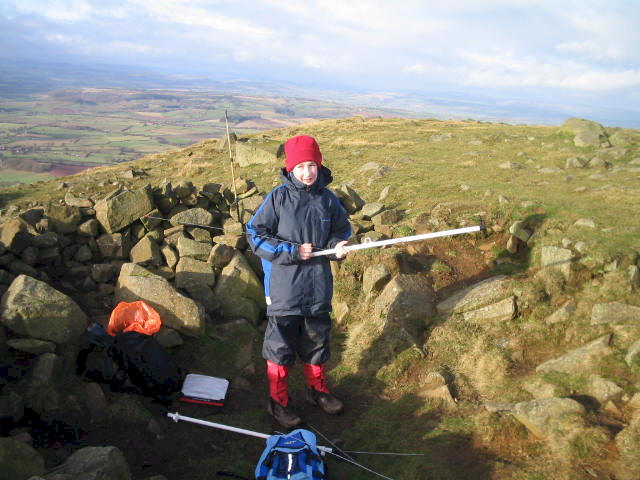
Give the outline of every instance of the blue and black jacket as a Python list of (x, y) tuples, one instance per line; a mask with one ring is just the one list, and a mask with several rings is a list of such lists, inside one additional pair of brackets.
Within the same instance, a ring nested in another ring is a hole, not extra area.
[(299, 244), (312, 243), (314, 250), (334, 248), (336, 244), (349, 238), (351, 234), (351, 228), (345, 211), (336, 196), (326, 187), (333, 180), (329, 168), (321, 167), (316, 181), (310, 186), (306, 186), (282, 169), (281, 176), (283, 183), (270, 192), (254, 215), (247, 224), (247, 238), (255, 254), (261, 257), (263, 266), (265, 294), (267, 301), (267, 313), (270, 317), (291, 315), (312, 316), (331, 311), (331, 303), (333, 291), (333, 280), (328, 256), (313, 257), (305, 261), (300, 259), (298, 248)]

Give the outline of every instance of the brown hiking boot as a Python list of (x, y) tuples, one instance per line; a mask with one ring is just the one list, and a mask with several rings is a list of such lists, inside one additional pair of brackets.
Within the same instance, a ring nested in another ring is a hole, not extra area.
[(285, 429), (292, 429), (302, 422), (301, 418), (291, 409), (282, 405), (271, 398), (269, 398), (269, 402), (267, 408), (268, 413), (273, 416), (278, 423)]
[(306, 398), (307, 402), (317, 405), (325, 412), (332, 415), (336, 415), (342, 411), (344, 407), (343, 403), (337, 398), (331, 394), (319, 391), (312, 388), (307, 388), (306, 393)]

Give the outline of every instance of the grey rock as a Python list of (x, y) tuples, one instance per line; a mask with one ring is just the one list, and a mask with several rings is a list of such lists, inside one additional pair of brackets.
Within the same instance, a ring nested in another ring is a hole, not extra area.
[(613, 382), (598, 375), (592, 374), (587, 379), (587, 385), (584, 393), (594, 398), (602, 405), (603, 405), (609, 401), (619, 401), (621, 398), (623, 393), (623, 389)]
[(45, 476), (45, 480), (56, 480), (61, 476), (66, 480), (131, 480), (132, 476), (124, 455), (117, 447), (109, 446), (103, 447), (85, 447), (74, 452), (64, 463), (53, 469)]
[(511, 225), (508, 232), (515, 236), (519, 239), (526, 243), (532, 235), (531, 231), (525, 227), (525, 222), (521, 221), (516, 221)]
[(509, 295), (508, 277), (504, 276), (497, 276), (482, 281), (460, 291), (436, 305), (438, 312), (446, 314), (457, 313), (461, 313), (477, 309), (503, 299)]
[(207, 262), (188, 257), (183, 257), (177, 262), (175, 273), (175, 287), (185, 289), (190, 285), (201, 284), (210, 287), (215, 284), (215, 274), (211, 265)]
[(136, 190), (126, 191), (118, 194), (112, 198), (95, 203), (96, 217), (106, 232), (110, 234), (121, 230), (140, 218), (154, 209), (152, 197), (150, 191), (146, 188)]
[(463, 313), (464, 320), (468, 322), (495, 322), (508, 321), (515, 317), (517, 311), (515, 297), (512, 296), (499, 302), (485, 306), (475, 310), (467, 311)]
[(255, 164), (272, 164), (278, 162), (277, 151), (272, 148), (245, 143), (237, 142), (235, 145), (235, 160), (239, 166), (244, 167)]
[(634, 363), (640, 363), (638, 360), (640, 360), (640, 339), (636, 341), (629, 347), (625, 356), (625, 361), (630, 368)]
[(574, 257), (571, 250), (552, 246), (542, 246), (540, 264), (542, 268), (558, 269), (566, 279), (569, 279), (571, 275), (571, 264)]
[(382, 289), (391, 278), (391, 274), (386, 266), (381, 264), (375, 264), (367, 267), (363, 275), (363, 291), (368, 294), (382, 290)]
[[(435, 313), (434, 304), (435, 294), (429, 283), (423, 278), (417, 275), (400, 274), (391, 280), (384, 288), (374, 303), (374, 315), (378, 318), (383, 331), (389, 329), (398, 331), (404, 339), (409, 341), (404, 348), (414, 345), (422, 345), (421, 338), (422, 332), (432, 321)], [(399, 343), (395, 348), (402, 349)]]
[(602, 358), (614, 354), (610, 344), (612, 335), (608, 334), (597, 339), (583, 346), (570, 351), (559, 357), (547, 361), (541, 364), (536, 367), (536, 372), (547, 372), (554, 371), (572, 374), (582, 374), (595, 367)]
[(620, 431), (616, 436), (615, 441), (619, 455), (616, 465), (616, 480), (637, 480), (640, 476), (640, 462), (638, 462), (638, 453), (640, 450), (640, 411), (636, 411), (633, 415), (627, 426)]
[(568, 301), (552, 314), (545, 318), (544, 322), (549, 325), (559, 323), (563, 323), (568, 321), (571, 317), (575, 311), (576, 305), (574, 301)]
[(144, 236), (130, 251), (130, 258), (132, 262), (145, 265), (148, 264), (159, 266), (163, 263), (160, 249), (157, 243), (147, 236)]
[(12, 438), (8, 438), (0, 437), (0, 459), (2, 467), (0, 474), (0, 479), (5, 480), (16, 480), (29, 479), (30, 477), (44, 475), (45, 471), (45, 462), (43, 457), (31, 446)]
[(15, 423), (19, 422), (24, 416), (24, 401), (22, 397), (16, 393), (10, 391), (7, 393), (3, 393), (0, 397), (0, 420), (10, 419)]
[(164, 242), (160, 248), (160, 251), (166, 262), (167, 266), (173, 269), (177, 265), (179, 258), (178, 254), (173, 246), (165, 242)]
[(618, 324), (625, 323), (640, 324), (640, 307), (625, 304), (618, 302), (611, 302), (609, 303), (595, 304), (592, 309), (591, 318), (591, 324), (595, 325), (600, 324)]
[(228, 318), (245, 318), (256, 325), (260, 318), (260, 311), (266, 309), (264, 287), (241, 252), (236, 251), (230, 262), (222, 269), (214, 290), (215, 296), (220, 302), (221, 313)]
[(114, 294), (114, 302), (118, 303), (122, 301), (131, 302), (137, 300), (143, 300), (155, 309), (160, 315), (164, 324), (169, 327), (191, 336), (201, 336), (204, 332), (205, 312), (203, 307), (193, 300), (181, 294), (165, 279), (134, 263), (127, 263), (122, 266)]
[(58, 205), (52, 204), (47, 209), (46, 216), (52, 229), (56, 232), (64, 234), (74, 233), (82, 219), (82, 215), (77, 207), (72, 207), (65, 205)]
[(99, 283), (105, 283), (110, 281), (118, 272), (118, 267), (111, 263), (103, 263), (99, 264), (91, 264), (91, 278), (95, 281)]
[(129, 257), (129, 253), (132, 246), (132, 242), (129, 233), (124, 233), (104, 234), (97, 238), (96, 241), (101, 254), (106, 259), (126, 259)]
[(175, 226), (182, 223), (194, 225), (212, 226), (215, 217), (208, 211), (202, 208), (192, 208), (173, 215), (170, 219), (171, 224)]
[(97, 237), (99, 233), (100, 224), (94, 217), (80, 224), (77, 229), (77, 233), (80, 235), (92, 237)]
[(363, 219), (370, 219), (384, 210), (384, 204), (380, 203), (366, 203), (362, 208), (361, 212)]
[(181, 236), (178, 240), (177, 247), (180, 258), (187, 257), (191, 257), (203, 261), (207, 261), (211, 252), (212, 246)]
[(88, 318), (73, 300), (45, 283), (25, 275), (20, 275), (13, 282), (2, 298), (0, 321), (6, 326), (20, 335), (43, 340), (47, 340), (60, 344), (79, 338), (88, 325)]
[(7, 340), (7, 344), (16, 350), (26, 352), (35, 355), (40, 355), (44, 353), (54, 353), (56, 349), (56, 343), (36, 339), (18, 338)]
[(567, 442), (579, 435), (585, 428), (585, 419), (586, 411), (583, 406), (574, 400), (566, 398), (547, 398), (517, 403), (512, 410), (513, 416), (519, 421), (532, 433), (539, 438), (551, 441)]

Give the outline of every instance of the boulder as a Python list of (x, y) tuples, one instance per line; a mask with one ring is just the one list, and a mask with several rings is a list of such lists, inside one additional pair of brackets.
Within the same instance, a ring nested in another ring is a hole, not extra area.
[(152, 196), (148, 188), (140, 188), (142, 189), (121, 192), (113, 197), (102, 200), (95, 204), (96, 217), (106, 232), (110, 234), (121, 230), (140, 218), (154, 209)]
[(128, 259), (132, 243), (129, 232), (123, 232), (125, 233), (104, 234), (96, 239), (96, 243), (103, 258), (108, 259)]
[(47, 207), (46, 216), (52, 229), (56, 232), (66, 234), (75, 233), (78, 226), (82, 220), (82, 216), (78, 208), (65, 205), (59, 205), (52, 204)]
[(368, 203), (363, 206), (361, 212), (363, 219), (370, 219), (383, 211), (385, 207), (383, 203), (374, 202), (376, 203)]
[(178, 292), (167, 280), (134, 263), (127, 263), (122, 266), (114, 294), (114, 300), (116, 304), (122, 301), (128, 302), (143, 300), (155, 309), (159, 314), (164, 325), (191, 336), (199, 336), (204, 333), (205, 313), (203, 306)]
[(165, 260), (167, 266), (173, 269), (176, 265), (179, 259), (178, 253), (173, 246), (165, 242), (164, 241), (160, 249), (161, 253)]
[(235, 160), (240, 167), (244, 167), (256, 164), (273, 164), (278, 162), (277, 151), (277, 145), (274, 149), (274, 145), (259, 145), (240, 142), (235, 142)]
[(334, 191), (334, 192), (348, 213), (351, 214), (355, 213), (363, 207), (365, 203), (359, 195), (347, 184), (342, 184), (339, 189)]
[(532, 234), (530, 230), (526, 228), (525, 222), (521, 221), (516, 221), (509, 227), (509, 232), (520, 240), (525, 243), (528, 241)]
[(15, 254), (19, 254), (22, 250), (28, 246), (30, 241), (32, 228), (28, 223), (21, 219), (17, 218), (10, 218), (2, 224), (0, 234), (0, 245)]
[(592, 309), (591, 318), (591, 325), (602, 324), (640, 324), (640, 307), (631, 305), (624, 304), (619, 302), (612, 302), (608, 303), (595, 304)]
[(515, 297), (512, 296), (498, 302), (480, 308), (475, 310), (467, 311), (463, 313), (464, 321), (478, 323), (488, 322), (499, 322), (511, 320), (515, 317), (517, 310)]
[(24, 442), (8, 437), (0, 437), (0, 480), (25, 480), (35, 476), (45, 475), (45, 462), (43, 457), (32, 447)]
[(264, 292), (264, 287), (241, 252), (235, 251), (231, 260), (222, 270), (215, 286), (214, 292), (221, 305), (220, 309), (223, 315), (230, 318), (239, 317), (245, 318), (256, 325), (260, 319), (260, 312), (266, 308)]
[(82, 236), (93, 237), (97, 237), (99, 233), (100, 224), (94, 217), (80, 224), (77, 229), (77, 233)]
[(560, 127), (562, 131), (567, 131), (574, 134), (574, 144), (577, 146), (583, 146), (592, 145), (599, 146), (602, 144), (608, 145), (609, 143), (606, 137), (606, 132), (603, 126), (596, 122), (578, 118), (570, 118)]
[(44, 353), (54, 353), (56, 349), (56, 344), (52, 342), (29, 338), (16, 338), (7, 340), (7, 345), (16, 350), (29, 353), (33, 355), (40, 355)]
[(214, 273), (211, 265), (207, 262), (188, 257), (181, 257), (177, 264), (175, 271), (175, 287), (185, 289), (190, 285), (201, 284), (211, 288), (214, 285), (215, 281), (215, 273)]
[(387, 267), (381, 263), (367, 267), (364, 273), (362, 282), (363, 286), (363, 291), (368, 294), (382, 290), (386, 283), (391, 279), (391, 275)]
[(552, 371), (561, 372), (572, 374), (583, 374), (593, 368), (604, 357), (613, 354), (613, 350), (610, 346), (612, 335), (608, 334), (597, 339), (579, 348), (572, 350), (561, 356), (547, 361), (541, 364), (536, 367), (536, 372), (548, 372)]
[(640, 476), (640, 463), (638, 460), (638, 453), (640, 450), (640, 409), (633, 414), (629, 424), (616, 435), (615, 441), (619, 454), (619, 456), (615, 466), (616, 470), (616, 474), (615, 478), (618, 480), (637, 480)]
[(211, 252), (212, 247), (211, 244), (202, 243), (188, 238), (184, 236), (178, 237), (177, 248), (180, 258), (187, 257), (191, 257), (203, 261), (207, 261)]
[(530, 401), (518, 402), (511, 411), (512, 415), (538, 438), (554, 442), (567, 442), (579, 435), (586, 428), (585, 421), (586, 410), (580, 403), (568, 398), (543, 398)]
[(505, 276), (497, 276), (482, 281), (458, 292), (452, 296), (437, 304), (437, 311), (444, 314), (461, 313), (477, 309), (496, 302), (503, 299), (509, 295), (509, 289), (508, 278)]
[(76, 451), (66, 459), (64, 463), (53, 469), (43, 477), (47, 480), (61, 479), (68, 480), (131, 480), (132, 476), (124, 455), (117, 447), (111, 446), (105, 446), (103, 447), (86, 447)]
[(20, 275), (11, 284), (9, 288), (2, 297), (0, 320), (3, 324), (19, 335), (54, 342), (58, 344), (69, 342), (80, 337), (89, 323), (89, 319), (76, 303), (72, 299), (43, 282), (25, 275)]
[(376, 227), (383, 225), (392, 225), (396, 224), (399, 220), (399, 215), (396, 209), (389, 209), (391, 210), (386, 210), (372, 217), (371, 219), (373, 223)]
[(38, 356), (26, 380), (27, 386), (25, 397), (25, 405), (39, 413), (52, 412), (59, 409), (62, 405), (63, 401), (62, 395), (60, 390), (61, 378), (63, 374), (64, 362), (63, 358), (51, 353), (46, 353)]
[(130, 250), (130, 258), (133, 263), (148, 264), (159, 266), (163, 264), (161, 253), (158, 244), (148, 236), (145, 236)]
[(625, 356), (625, 361), (630, 368), (634, 363), (640, 365), (640, 338), (631, 345), (629, 347)]
[(571, 266), (574, 256), (572, 251), (568, 249), (551, 246), (543, 246), (541, 252), (540, 264), (542, 268), (555, 269), (561, 272), (564, 277), (568, 280), (571, 274)]
[(196, 207), (178, 213), (169, 218), (172, 225), (186, 224), (210, 226), (213, 224), (214, 218), (213, 214), (203, 208)]
[(64, 201), (66, 205), (73, 207), (89, 208), (93, 207), (93, 203), (90, 199), (75, 195), (69, 189), (65, 195)]
[(403, 336), (410, 340), (409, 347), (415, 344), (422, 346), (422, 336), (424, 329), (433, 321), (435, 294), (427, 279), (419, 275), (400, 274), (391, 280), (384, 288), (374, 303), (374, 316), (380, 319), (380, 325), (384, 331), (386, 329), (404, 332)]
[(614, 382), (597, 375), (593, 374), (588, 376), (587, 381), (587, 385), (584, 391), (586, 394), (594, 398), (602, 405), (606, 404), (608, 401), (612, 401), (616, 402), (620, 400), (623, 394), (623, 389)]

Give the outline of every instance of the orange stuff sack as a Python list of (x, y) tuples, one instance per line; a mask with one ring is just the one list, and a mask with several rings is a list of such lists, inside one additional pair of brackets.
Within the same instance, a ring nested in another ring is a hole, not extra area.
[(133, 331), (148, 335), (152, 335), (158, 332), (162, 324), (160, 316), (154, 309), (143, 301), (140, 300), (129, 303), (125, 302), (120, 302), (114, 309), (111, 314), (108, 325), (107, 332), (109, 335), (114, 336), (120, 332), (128, 332)]

